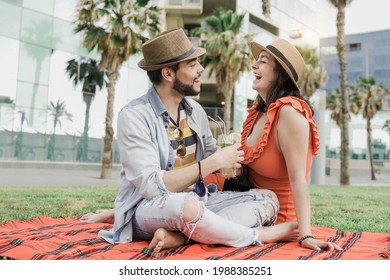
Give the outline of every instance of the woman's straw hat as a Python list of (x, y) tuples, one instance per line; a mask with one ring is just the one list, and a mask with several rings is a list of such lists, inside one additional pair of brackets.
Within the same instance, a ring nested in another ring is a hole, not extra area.
[(143, 69), (149, 71), (155, 70), (174, 65), (182, 61), (188, 60), (199, 57), (207, 51), (202, 48), (195, 48), (190, 41), (182, 29), (175, 29), (173, 30), (167, 31), (160, 34), (144, 43), (142, 47), (143, 59), (139, 61), (138, 66)]
[(294, 83), (297, 89), (300, 87), (297, 84), (298, 81), (302, 76), (306, 70), (305, 63), (299, 51), (291, 44), (285, 40), (279, 38), (269, 45), (265, 47), (255, 42), (251, 42), (251, 48), (252, 54), (256, 60), (257, 60), (261, 52), (265, 51), (272, 55), (280, 64), (287, 73)]

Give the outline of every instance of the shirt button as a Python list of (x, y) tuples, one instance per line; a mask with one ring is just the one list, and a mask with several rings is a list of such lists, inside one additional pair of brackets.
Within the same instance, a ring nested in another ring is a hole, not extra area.
[(169, 164), (168, 167), (172, 167), (172, 164)]

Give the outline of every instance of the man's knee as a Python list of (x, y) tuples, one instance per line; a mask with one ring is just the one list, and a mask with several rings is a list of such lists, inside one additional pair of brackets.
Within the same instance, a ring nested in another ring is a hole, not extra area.
[(196, 196), (189, 196), (186, 200), (184, 205), (183, 212), (183, 218), (184, 222), (189, 223), (193, 223), (197, 222), (200, 218), (202, 210), (202, 206), (200, 202)]
[(271, 198), (276, 204), (280, 204), (279, 203), (277, 196), (273, 191), (265, 189), (259, 189), (261, 190), (256, 190), (260, 193)]
[(267, 198), (266, 201), (268, 202), (266, 206), (270, 215), (270, 217), (276, 216), (278, 211), (280, 207), (279, 201), (276, 194), (272, 191), (266, 189), (262, 189), (260, 190), (256, 190), (260, 193), (265, 197)]

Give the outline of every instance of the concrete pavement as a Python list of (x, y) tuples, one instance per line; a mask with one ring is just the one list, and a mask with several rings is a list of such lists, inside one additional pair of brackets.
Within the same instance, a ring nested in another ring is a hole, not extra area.
[[(100, 179), (100, 163), (69, 163), (47, 162), (24, 162), (10, 161), (8, 162), (0, 161), (0, 186), (81, 186), (85, 185), (89, 186), (98, 185), (117, 186), (119, 177), (120, 165), (113, 165), (112, 175), (112, 179)], [(352, 170), (350, 179), (352, 185), (363, 185), (390, 186), (390, 174), (377, 174), (377, 181), (371, 181), (369, 173), (360, 171), (356, 172)], [(339, 176), (338, 172), (332, 172), (332, 176), (325, 176), (325, 185), (339, 185)]]
[(100, 179), (100, 164), (69, 163), (43, 162), (0, 162), (0, 186), (83, 186), (104, 185), (117, 186), (118, 184), (120, 166), (117, 165), (113, 166), (112, 175), (112, 179)]

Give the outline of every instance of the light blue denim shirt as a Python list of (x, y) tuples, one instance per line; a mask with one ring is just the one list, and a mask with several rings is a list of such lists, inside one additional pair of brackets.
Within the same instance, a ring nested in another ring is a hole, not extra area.
[[(100, 231), (99, 235), (111, 243), (124, 243), (133, 241), (132, 219), (137, 206), (143, 199), (151, 199), (169, 192), (163, 181), (163, 176), (165, 171), (173, 169), (175, 155), (169, 139), (169, 114), (152, 85), (146, 94), (128, 103), (119, 113), (118, 120), (117, 138), (122, 166), (120, 177), (119, 191), (115, 203), (115, 219), (114, 228), (110, 231)], [(216, 141), (213, 137), (208, 124), (208, 118), (203, 108), (195, 100), (185, 97), (182, 102), (186, 111), (188, 125), (197, 134), (196, 155), (197, 160), (204, 159), (216, 151)]]

